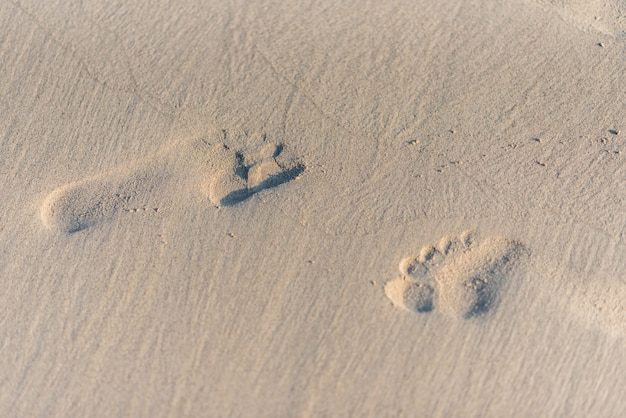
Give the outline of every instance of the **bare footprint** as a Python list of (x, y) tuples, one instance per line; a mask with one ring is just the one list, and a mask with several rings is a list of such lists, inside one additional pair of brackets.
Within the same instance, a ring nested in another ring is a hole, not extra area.
[(424, 247), (418, 256), (403, 259), (399, 267), (402, 277), (387, 282), (384, 289), (385, 293), (395, 306), (414, 312), (426, 312), (435, 309), (452, 316), (468, 318), (482, 315), (494, 307), (499, 297), (499, 291), (513, 268), (524, 252), (523, 246), (516, 242), (502, 238), (492, 238), (478, 244), (470, 234), (465, 234), (459, 238), (445, 238), (435, 247)]
[(160, 202), (170, 201), (179, 198), (187, 192), (205, 195), (213, 205), (233, 206), (263, 190), (281, 185), (298, 177), (306, 167), (296, 158), (288, 158), (283, 155), (283, 146), (268, 142), (264, 135), (252, 137), (241, 131), (219, 131), (210, 136), (177, 141), (162, 149), (151, 157), (120, 167), (113, 173), (93, 177), (61, 186), (50, 193), (43, 202), (40, 213), (43, 223), (50, 228), (66, 233), (72, 233), (114, 217), (121, 212), (158, 212)]

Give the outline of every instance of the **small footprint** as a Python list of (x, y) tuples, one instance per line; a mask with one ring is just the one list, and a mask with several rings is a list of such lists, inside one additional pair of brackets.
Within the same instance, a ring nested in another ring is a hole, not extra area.
[(241, 131), (230, 132), (223, 130), (210, 136), (177, 141), (162, 149), (152, 156), (120, 167), (112, 173), (93, 177), (61, 186), (50, 193), (41, 205), (40, 216), (46, 226), (64, 233), (73, 233), (114, 217), (123, 212), (130, 213), (154, 214), (159, 213), (160, 202), (172, 202), (183, 197), (185, 192), (205, 195), (214, 206), (231, 206), (242, 202), (257, 193), (293, 180), (304, 172), (306, 166), (296, 158), (289, 158), (284, 155), (282, 145), (268, 142), (263, 134), (253, 137)]
[(435, 247), (424, 247), (418, 256), (403, 259), (399, 267), (402, 277), (387, 282), (384, 288), (385, 293), (395, 306), (413, 312), (428, 312), (436, 309), (448, 315), (467, 318), (483, 315), (495, 305), (499, 297), (499, 291), (513, 268), (524, 253), (524, 248), (520, 243), (503, 238), (492, 238), (478, 244), (472, 234), (466, 233), (459, 238), (445, 238)]

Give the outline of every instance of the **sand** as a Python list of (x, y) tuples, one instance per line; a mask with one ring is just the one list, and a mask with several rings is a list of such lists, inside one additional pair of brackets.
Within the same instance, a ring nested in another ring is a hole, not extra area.
[(164, 5), (149, 1), (0, 1), (0, 310), (1, 371), (0, 416), (104, 417), (479, 416), (623, 416), (626, 412), (626, 136), (626, 3), (620, 0), (386, 1), (179, 1)]

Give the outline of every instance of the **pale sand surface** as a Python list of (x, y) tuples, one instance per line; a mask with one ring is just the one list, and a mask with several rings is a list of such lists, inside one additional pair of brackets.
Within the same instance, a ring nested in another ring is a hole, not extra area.
[(624, 1), (509, 0), (369, 1), (176, 1), (169, 5), (152, 2), (0, 0), (0, 366), (0, 416), (146, 416), (373, 416), (624, 416), (626, 412), (626, 5)]

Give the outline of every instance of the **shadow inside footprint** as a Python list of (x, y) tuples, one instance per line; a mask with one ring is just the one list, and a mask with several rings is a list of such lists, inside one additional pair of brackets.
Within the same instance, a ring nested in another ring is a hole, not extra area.
[(466, 295), (470, 295), (464, 299), (470, 299), (467, 304), (466, 311), (462, 316), (467, 319), (484, 315), (495, 306), (498, 299), (497, 294), (502, 281), (511, 269), (513, 261), (521, 256), (522, 248), (518, 243), (511, 243), (506, 250), (507, 252), (498, 259), (493, 260), (491, 265), (487, 264), (487, 271), (472, 276), (464, 285)]
[[(293, 167), (286, 169), (275, 174), (270, 175), (255, 186), (251, 187), (248, 187), (233, 191), (221, 199), (220, 204), (224, 206), (233, 206), (246, 200), (251, 197), (256, 193), (266, 189), (273, 188), (293, 180), (299, 176), (304, 172), (305, 168), (304, 164), (298, 163)], [(238, 168), (237, 172), (244, 180), (248, 180), (250, 169), (245, 167)]]
[(387, 283), (384, 288), (384, 292), (391, 301), (393, 305), (410, 312), (426, 313), (432, 311), (434, 307), (433, 301), (434, 291), (432, 287), (425, 283), (416, 283), (404, 278), (400, 278)]
[(485, 315), (493, 306), (496, 300), (493, 294), (480, 290), (475, 290), (475, 297), (474, 301), (470, 305), (467, 312), (463, 314), (463, 318), (468, 319)]

